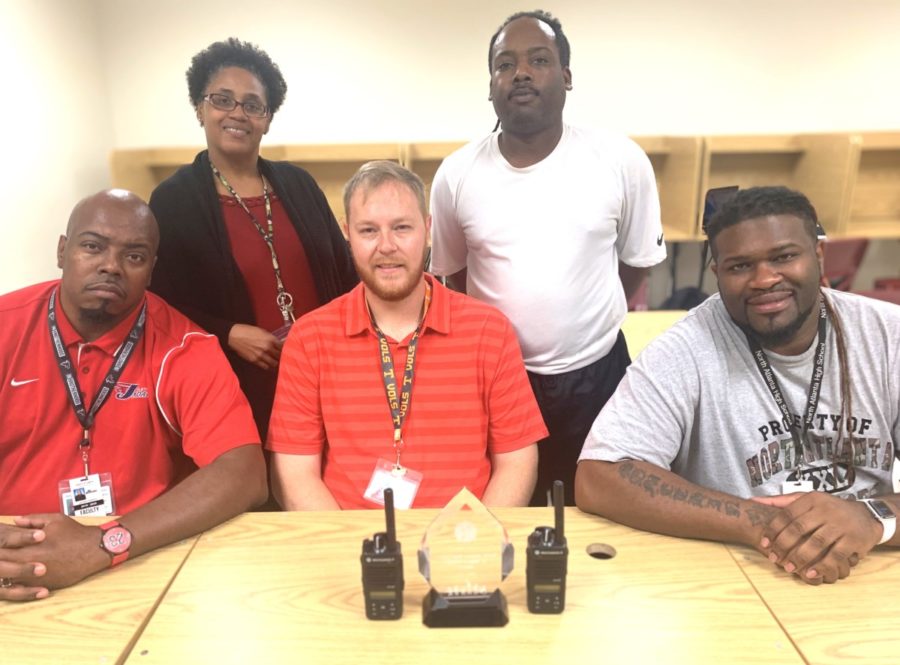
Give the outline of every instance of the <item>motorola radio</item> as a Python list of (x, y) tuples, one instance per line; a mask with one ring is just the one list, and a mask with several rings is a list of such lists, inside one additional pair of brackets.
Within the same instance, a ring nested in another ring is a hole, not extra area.
[(393, 620), (401, 618), (403, 611), (403, 592), (404, 588), (403, 563), (400, 543), (396, 539), (394, 505), (392, 488), (384, 489), (384, 500), (386, 524), (386, 531), (375, 533), (372, 539), (364, 539), (361, 556), (363, 589), (366, 614), (367, 618), (373, 620)]
[(553, 486), (553, 502), (555, 517), (555, 527), (539, 526), (530, 534), (526, 550), (527, 558), (526, 576), (528, 610), (533, 613), (562, 613), (565, 608), (565, 599), (568, 549), (564, 529), (564, 501), (562, 481), (556, 480)]

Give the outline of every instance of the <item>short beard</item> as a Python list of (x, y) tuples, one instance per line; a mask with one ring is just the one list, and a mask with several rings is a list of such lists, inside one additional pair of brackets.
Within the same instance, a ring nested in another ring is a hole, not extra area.
[(84, 322), (93, 325), (97, 325), (108, 324), (115, 320), (115, 316), (112, 313), (108, 312), (104, 302), (104, 305), (99, 308), (93, 309), (83, 308), (79, 308), (79, 319)]
[(742, 327), (747, 334), (756, 339), (763, 348), (773, 348), (781, 346), (791, 341), (811, 315), (818, 304), (818, 298), (812, 307), (799, 313), (795, 319), (786, 325), (780, 328), (761, 332), (752, 328), (745, 323)]
[(422, 280), (427, 262), (428, 252), (428, 247), (426, 246), (422, 258), (418, 273), (412, 281), (407, 289), (395, 291), (388, 291), (380, 288), (377, 282), (374, 278), (370, 280), (365, 276), (365, 272), (356, 261), (355, 256), (353, 259), (357, 273), (367, 289), (374, 295), (385, 302), (399, 302), (410, 296), (418, 287)]
[(369, 291), (379, 299), (386, 302), (398, 302), (405, 299), (415, 292), (422, 280), (424, 270), (418, 272), (418, 274), (414, 279), (410, 281), (408, 288), (402, 290), (390, 291), (380, 288), (376, 280), (369, 281), (361, 275), (361, 280)]

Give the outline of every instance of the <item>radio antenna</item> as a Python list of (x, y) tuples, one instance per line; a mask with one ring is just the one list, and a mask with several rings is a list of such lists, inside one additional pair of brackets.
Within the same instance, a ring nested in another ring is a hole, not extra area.
[(395, 546), (396, 542), (396, 533), (394, 507), (393, 492), (392, 488), (386, 488), (383, 493), (384, 499), (386, 526), (386, 547), (392, 550)]
[(555, 516), (555, 538), (556, 542), (563, 542), (565, 537), (564, 530), (564, 488), (562, 480), (555, 480), (553, 486), (553, 501)]

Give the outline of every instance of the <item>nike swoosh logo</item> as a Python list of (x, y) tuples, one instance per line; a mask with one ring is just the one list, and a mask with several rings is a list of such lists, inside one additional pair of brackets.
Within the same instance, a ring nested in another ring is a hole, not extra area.
[(28, 380), (24, 380), (20, 381), (13, 378), (9, 384), (13, 387), (17, 387), (35, 382), (39, 380), (38, 378)]
[(663, 234), (662, 234), (657, 238), (656, 242), (658, 246), (661, 246), (663, 242), (664, 238)]

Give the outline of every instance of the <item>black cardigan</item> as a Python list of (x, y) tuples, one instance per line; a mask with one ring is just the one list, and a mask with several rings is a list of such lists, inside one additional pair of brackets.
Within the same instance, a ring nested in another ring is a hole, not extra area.
[[(180, 168), (153, 191), (149, 202), (160, 227), (160, 246), (150, 288), (205, 329), (217, 336), (251, 403), (263, 437), (266, 433), (277, 373), (259, 369), (229, 350), (227, 340), (230, 329), (235, 323), (256, 324), (247, 287), (233, 256), (206, 150), (197, 155), (193, 163)], [(324, 304), (351, 289), (358, 281), (347, 244), (320, 188), (306, 171), (289, 163), (260, 159), (258, 167), (280, 199), (302, 243), (313, 277), (320, 304)]]

